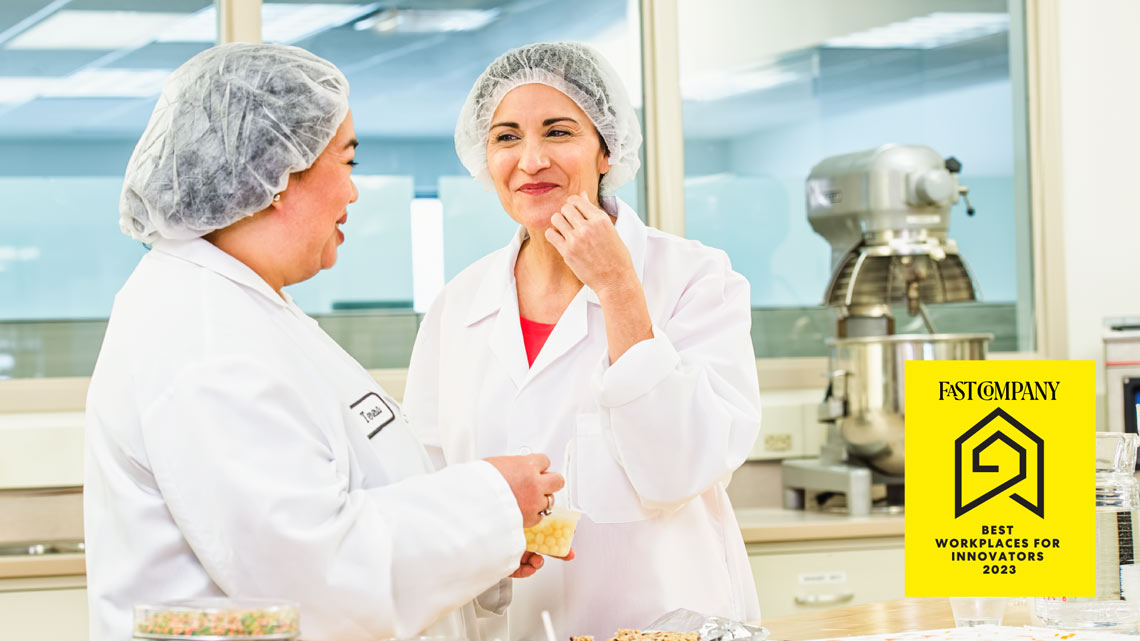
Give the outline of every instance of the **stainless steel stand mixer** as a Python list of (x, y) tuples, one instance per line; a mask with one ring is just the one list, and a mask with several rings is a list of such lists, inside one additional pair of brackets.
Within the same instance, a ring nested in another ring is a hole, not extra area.
[[(976, 283), (948, 233), (951, 206), (968, 193), (957, 181), (961, 165), (952, 157), (945, 160), (930, 148), (919, 146), (885, 145), (875, 149), (827, 158), (813, 168), (806, 185), (808, 223), (831, 244), (833, 273), (823, 301), (837, 313), (836, 338), (827, 341), (831, 349), (828, 388), (818, 414), (828, 433), (819, 458), (783, 461), (784, 507), (803, 508), (813, 498), (843, 493), (848, 513), (866, 516), (871, 510), (873, 485), (884, 484), (886, 505), (900, 509), (903, 501), (904, 445), (904, 361), (909, 360), (984, 360), (991, 334), (936, 334), (925, 305), (978, 300)], [(928, 334), (895, 334), (894, 310), (903, 306), (908, 315), (921, 318)]]

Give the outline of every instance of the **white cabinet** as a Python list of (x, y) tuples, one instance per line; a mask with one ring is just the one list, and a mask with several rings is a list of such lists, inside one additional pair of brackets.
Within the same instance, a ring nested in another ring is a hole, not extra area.
[(902, 598), (904, 594), (904, 563), (903, 536), (752, 543), (747, 545), (752, 570), (757, 586), (763, 619), (864, 603)]
[(0, 639), (23, 639), (39, 641), (85, 641), (89, 638), (87, 598), (84, 575), (0, 579)]

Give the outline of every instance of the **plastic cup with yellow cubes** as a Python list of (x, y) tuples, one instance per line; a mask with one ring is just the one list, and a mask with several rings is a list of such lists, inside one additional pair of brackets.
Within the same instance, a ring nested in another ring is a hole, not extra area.
[[(581, 512), (571, 509), (558, 506), (553, 499), (545, 512), (543, 518), (536, 526), (524, 529), (526, 540), (526, 550), (532, 552), (546, 556), (559, 557), (564, 557), (569, 554), (576, 526), (581, 516)], [(560, 492), (555, 496), (561, 496)]]

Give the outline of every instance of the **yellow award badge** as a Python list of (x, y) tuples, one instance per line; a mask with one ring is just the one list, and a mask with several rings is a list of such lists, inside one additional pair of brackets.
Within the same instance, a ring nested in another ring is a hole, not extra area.
[(905, 516), (905, 592), (908, 597), (945, 596), (1093, 596), (1095, 592), (1095, 370), (1093, 361), (908, 361), (905, 365), (905, 445), (906, 449)]

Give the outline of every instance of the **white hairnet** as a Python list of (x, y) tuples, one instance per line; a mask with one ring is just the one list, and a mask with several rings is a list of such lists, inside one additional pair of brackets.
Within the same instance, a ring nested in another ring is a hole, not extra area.
[(640, 125), (620, 79), (613, 67), (591, 48), (582, 44), (561, 42), (532, 44), (509, 51), (493, 61), (476, 81), (461, 110), (455, 133), (456, 151), (461, 161), (471, 174), (493, 190), (494, 186), (488, 170), (486, 150), (492, 117), (503, 97), (517, 86), (535, 83), (553, 87), (571, 98), (590, 118), (608, 149), (611, 168), (601, 181), (600, 195), (611, 194), (634, 177), (640, 166), (638, 154), (642, 139)]
[(285, 189), (289, 174), (308, 168), (324, 150), (347, 115), (348, 84), (343, 74), (331, 63), (297, 47), (267, 44), (234, 43), (213, 47), (194, 56), (174, 72), (166, 82), (148, 124), (128, 163), (120, 203), (120, 228), (133, 238), (147, 243), (159, 238), (196, 238), (268, 207), (274, 195)]

